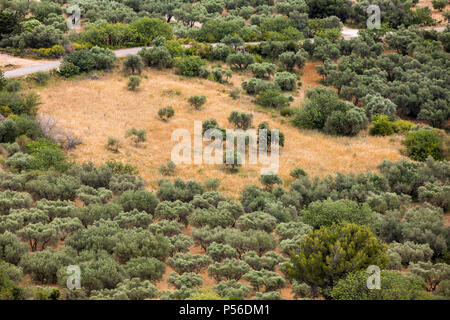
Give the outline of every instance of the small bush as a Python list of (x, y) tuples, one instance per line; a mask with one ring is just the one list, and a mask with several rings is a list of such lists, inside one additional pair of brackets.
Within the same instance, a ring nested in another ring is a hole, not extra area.
[(162, 164), (159, 169), (159, 171), (162, 175), (167, 176), (171, 176), (175, 175), (176, 171), (176, 166), (174, 162), (170, 160), (166, 163), (168, 164)]
[(295, 113), (295, 108), (287, 107), (283, 107), (285, 108), (281, 108), (280, 112), (281, 116), (286, 117), (290, 117), (294, 115)]
[(259, 63), (251, 64), (249, 67), (255, 78), (264, 79), (268, 79), (275, 73), (276, 67), (275, 65), (271, 63), (263, 62), (264, 63)]
[(297, 78), (296, 75), (288, 72), (279, 72), (281, 73), (277, 73), (274, 80), (275, 82), (282, 91), (291, 91), (295, 89), (296, 87)]
[(67, 78), (69, 78), (80, 73), (81, 71), (79, 67), (72, 63), (64, 60), (58, 69), (58, 73), (64, 77)]
[(372, 126), (368, 132), (372, 135), (383, 135), (381, 136), (391, 135), (395, 133), (405, 133), (409, 131), (414, 125), (410, 122), (405, 120), (401, 120), (391, 121), (389, 117), (383, 114), (380, 114), (373, 116)]
[(407, 136), (403, 143), (407, 148), (408, 156), (414, 160), (421, 161), (425, 161), (428, 156), (432, 156), (436, 160), (443, 160), (442, 149), (443, 142), (438, 133), (432, 129), (427, 128), (423, 128), (416, 131), (410, 131)]
[(131, 70), (131, 74), (134, 75), (136, 71), (136, 73), (140, 74), (141, 73), (144, 66), (144, 64), (141, 56), (137, 55), (127, 55), (123, 63), (123, 67), (125, 72), (129, 73)]
[(137, 147), (138, 146), (140, 142), (144, 142), (147, 140), (146, 135), (146, 131), (145, 129), (141, 129), (139, 130), (133, 127), (126, 132), (125, 137), (126, 138), (132, 137), (131, 138)]
[(270, 89), (278, 89), (277, 85), (271, 82), (265, 81), (260, 79), (252, 78), (247, 81), (242, 82), (241, 87), (248, 93), (246, 94), (254, 95), (258, 94), (263, 91)]
[(228, 121), (234, 125), (236, 129), (241, 129), (245, 131), (251, 127), (253, 118), (253, 114), (249, 113), (247, 114), (243, 112), (233, 111), (232, 111), (228, 118)]
[(325, 123), (324, 131), (329, 134), (336, 135), (350, 136), (354, 136), (358, 134), (360, 130), (364, 129), (367, 125), (367, 118), (361, 108), (356, 107), (351, 109), (346, 113), (339, 111), (333, 112), (327, 119)]
[(175, 112), (172, 106), (167, 106), (169, 107), (159, 109), (158, 111), (158, 115), (162, 121), (168, 121), (168, 119), (174, 116)]
[(280, 93), (280, 91), (275, 89), (267, 89), (269, 90), (262, 91), (258, 96), (256, 100), (257, 103), (264, 107), (279, 109), (290, 106), (291, 99), (288, 97)]
[(231, 90), (229, 94), (231, 98), (235, 100), (239, 98), (240, 90), (238, 89), (235, 89)]
[(211, 55), (213, 59), (217, 60), (226, 61), (226, 58), (230, 55), (231, 51), (231, 50), (228, 46), (224, 45), (218, 45), (214, 47), (213, 47), (211, 51)]
[(107, 143), (106, 148), (111, 151), (117, 153), (119, 152), (120, 143), (119, 139), (111, 137), (109, 137)]
[(448, 2), (448, 0), (433, 0), (431, 1), (434, 9), (437, 10), (441, 11), (447, 6)]
[(32, 156), (29, 163), (29, 169), (36, 170), (47, 170), (53, 168), (59, 171), (66, 171), (70, 165), (68, 161), (67, 156), (58, 146), (57, 144), (48, 140), (42, 138), (35, 141), (30, 142), (25, 148), (26, 152)]
[(204, 184), (206, 189), (212, 191), (213, 191), (217, 190), (220, 185), (220, 179), (218, 178), (209, 178), (205, 180)]
[(200, 72), (200, 69), (206, 65), (206, 64), (205, 60), (204, 60), (198, 56), (193, 55), (195, 56), (177, 57), (174, 60), (174, 64), (179, 74), (185, 76), (194, 77), (199, 76)]
[(121, 194), (121, 195), (114, 199), (114, 203), (118, 204), (122, 206), (125, 212), (128, 212), (136, 209), (139, 211), (144, 211), (150, 214), (153, 214), (157, 205), (158, 205), (158, 201), (156, 197), (152, 192), (144, 190), (138, 190), (134, 191), (132, 190), (127, 190)]
[(202, 106), (206, 103), (206, 97), (203, 95), (196, 95), (189, 97), (188, 101), (191, 106), (195, 108), (193, 109), (200, 110)]
[(127, 86), (130, 91), (134, 91), (140, 86), (141, 82), (141, 78), (138, 76), (133, 75), (131, 76), (130, 76), (128, 81)]

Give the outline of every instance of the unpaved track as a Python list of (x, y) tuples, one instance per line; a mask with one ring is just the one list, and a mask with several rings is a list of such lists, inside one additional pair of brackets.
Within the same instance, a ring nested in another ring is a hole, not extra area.
[[(31, 66), (22, 67), (17, 69), (11, 70), (4, 73), (6, 78), (14, 78), (23, 76), (35, 73), (41, 71), (49, 71), (56, 68), (60, 66), (61, 62), (59, 61), (54, 61), (52, 62), (47, 62)], [(137, 54), (143, 47), (136, 47), (134, 48), (119, 49), (114, 51), (115, 55), (120, 58), (130, 54)], [(346, 27), (342, 28), (342, 35), (345, 40), (350, 40), (358, 37), (358, 33), (359, 29), (353, 29)], [(428, 29), (433, 29), (439, 32), (445, 31), (445, 27), (435, 27)], [(189, 45), (184, 46), (189, 48)], [(256, 42), (251, 44), (258, 44)], [(212, 44), (214, 46), (218, 44)]]

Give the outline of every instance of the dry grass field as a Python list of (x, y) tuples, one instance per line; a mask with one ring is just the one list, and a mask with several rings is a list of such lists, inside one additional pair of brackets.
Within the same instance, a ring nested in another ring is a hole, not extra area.
[[(184, 79), (174, 74), (172, 70), (160, 71), (152, 69), (144, 71), (140, 88), (136, 93), (126, 89), (127, 78), (117, 72), (101, 75), (99, 80), (81, 79), (59, 81), (38, 90), (43, 102), (39, 109), (39, 113), (54, 117), (62, 127), (71, 131), (82, 139), (83, 143), (70, 153), (71, 158), (78, 161), (92, 161), (97, 164), (110, 160), (118, 160), (137, 166), (142, 176), (149, 184), (149, 189), (155, 189), (157, 180), (163, 176), (158, 172), (159, 166), (170, 159), (172, 149), (177, 143), (171, 141), (171, 135), (174, 129), (184, 128), (193, 133), (194, 121), (215, 118), (222, 127), (231, 128), (227, 119), (232, 110), (254, 113), (254, 126), (263, 121), (268, 121), (272, 128), (279, 128), (286, 136), (285, 147), (281, 149), (279, 175), (288, 184), (290, 180), (289, 172), (295, 167), (303, 167), (311, 176), (323, 176), (340, 172), (364, 172), (369, 169), (374, 170), (383, 159), (398, 160), (402, 157), (401, 151), (400, 137), (371, 137), (365, 132), (354, 138), (328, 136), (315, 131), (299, 130), (278, 114), (260, 108), (252, 102), (252, 97), (242, 94), (240, 99), (234, 101), (228, 94), (233, 87), (239, 88), (242, 80), (250, 76), (246, 74), (234, 74), (231, 84), (225, 85), (201, 79)], [(231, 174), (220, 165), (178, 165), (176, 175), (183, 179), (192, 179), (203, 181), (207, 178), (220, 178), (221, 184), (220, 191), (229, 196), (238, 196), (240, 191), (245, 185), (258, 183), (261, 165), (245, 165), (235, 174)], [(303, 99), (305, 89), (316, 86), (319, 78), (313, 65), (309, 63), (305, 68), (302, 79), (304, 86), (296, 92), (293, 106), (299, 107)], [(132, 127), (147, 130), (147, 141), (138, 148), (124, 138), (125, 131)], [(189, 96), (203, 94), (208, 98), (202, 110), (194, 111), (187, 102)], [(159, 109), (168, 106), (174, 106), (176, 116), (167, 122), (161, 121), (156, 114)], [(119, 153), (113, 153), (105, 149), (108, 137), (118, 138), (123, 142)]]

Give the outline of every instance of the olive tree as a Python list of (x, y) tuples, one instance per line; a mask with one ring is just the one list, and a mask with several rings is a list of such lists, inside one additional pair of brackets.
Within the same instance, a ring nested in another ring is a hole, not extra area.
[(206, 251), (206, 254), (212, 258), (214, 262), (220, 262), (225, 259), (236, 258), (238, 255), (237, 251), (232, 247), (230, 245), (213, 242), (209, 245), (209, 246)]
[(187, 254), (178, 253), (168, 259), (168, 265), (172, 267), (177, 273), (182, 274), (186, 272), (192, 272), (199, 273), (201, 269), (207, 267), (211, 262), (211, 257), (199, 254), (193, 254), (185, 253)]
[(239, 280), (245, 274), (250, 271), (249, 265), (244, 261), (236, 259), (229, 259), (227, 258), (220, 263), (216, 262), (208, 267), (208, 272), (209, 276), (213, 277), (218, 282), (223, 279), (230, 280)]
[(123, 67), (125, 72), (131, 72), (132, 75), (136, 74), (134, 73), (141, 74), (144, 64), (142, 57), (139, 55), (127, 55), (123, 63)]
[(254, 270), (251, 270), (242, 277), (249, 282), (253, 286), (257, 292), (258, 291), (263, 288), (265, 292), (268, 292), (280, 289), (285, 287), (286, 283), (285, 279), (277, 273), (271, 271), (265, 270), (258, 271)]
[(249, 113), (240, 112), (236, 111), (232, 111), (228, 117), (228, 121), (233, 124), (235, 128), (245, 130), (249, 129), (251, 127), (253, 118), (253, 114)]

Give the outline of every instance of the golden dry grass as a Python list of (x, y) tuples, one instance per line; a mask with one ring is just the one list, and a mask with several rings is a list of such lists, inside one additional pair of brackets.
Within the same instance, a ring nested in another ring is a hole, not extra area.
[[(177, 143), (171, 141), (172, 130), (184, 127), (193, 133), (194, 120), (204, 120), (215, 117), (221, 126), (231, 128), (226, 119), (232, 110), (254, 112), (254, 125), (267, 120), (272, 128), (279, 128), (286, 136), (286, 145), (281, 150), (279, 175), (286, 181), (290, 180), (289, 172), (295, 167), (303, 167), (311, 176), (323, 176), (340, 172), (364, 172), (368, 169), (375, 170), (383, 159), (398, 160), (402, 157), (399, 151), (401, 147), (399, 137), (371, 137), (365, 133), (353, 138), (328, 136), (318, 132), (297, 129), (280, 116), (263, 110), (251, 102), (252, 98), (242, 94), (239, 100), (233, 100), (228, 94), (233, 87), (239, 87), (246, 74), (234, 75), (232, 85), (224, 85), (201, 79), (181, 79), (171, 71), (146, 70), (143, 75), (140, 91), (132, 92), (126, 89), (127, 78), (118, 73), (106, 74), (98, 80), (77, 80), (59, 81), (46, 88), (38, 90), (43, 102), (38, 112), (55, 117), (60, 124), (82, 138), (83, 143), (70, 153), (71, 158), (81, 162), (90, 161), (99, 164), (112, 159), (136, 165), (151, 189), (156, 188), (156, 181), (162, 177), (158, 170), (159, 166), (170, 159), (172, 147)], [(220, 178), (221, 184), (220, 191), (229, 196), (238, 196), (244, 185), (258, 183), (261, 165), (244, 165), (237, 174), (230, 174), (220, 165), (207, 165), (178, 165), (176, 175), (183, 179), (192, 179), (203, 181), (207, 178)], [(138, 148), (125, 142), (124, 133), (131, 127), (147, 130), (148, 141)], [(207, 97), (207, 102), (201, 111), (193, 111), (187, 102), (188, 96), (202, 94)], [(308, 88), (317, 84), (318, 77), (313, 66), (307, 65), (302, 80)], [(157, 112), (160, 107), (173, 106), (175, 110), (175, 117), (166, 123), (158, 119)], [(105, 147), (108, 137), (116, 137), (122, 139), (123, 145), (118, 154), (107, 151)], [(294, 106), (299, 106), (303, 97), (303, 88), (294, 94)]]

